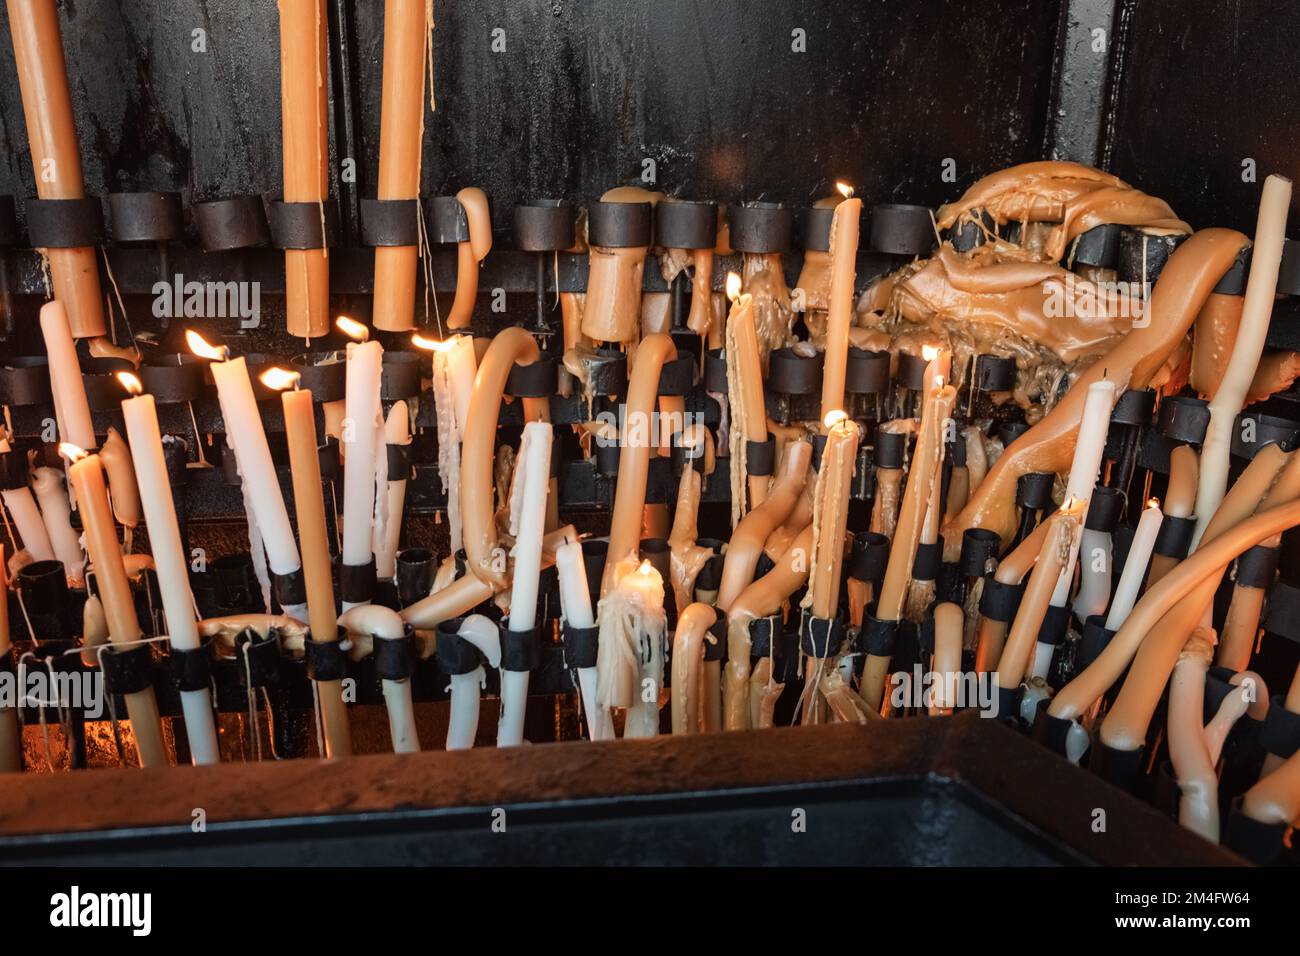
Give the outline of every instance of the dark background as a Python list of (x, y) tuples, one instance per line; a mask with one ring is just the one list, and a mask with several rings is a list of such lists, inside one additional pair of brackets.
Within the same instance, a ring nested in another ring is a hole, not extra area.
[[(1194, 225), (1251, 226), (1257, 184), (1241, 182), (1241, 160), (1254, 157), (1260, 171), (1300, 172), (1297, 114), (1300, 103), (1300, 9), (1264, 0), (478, 0), (473, 4), (437, 1), (434, 43), (438, 110), (427, 118), (423, 191), (434, 195), (477, 183), (492, 196), (497, 227), (504, 230), (515, 200), (558, 195), (581, 200), (639, 176), (644, 158), (656, 160), (659, 188), (684, 196), (730, 201), (763, 197), (801, 204), (822, 195), (837, 177), (854, 183), (868, 203), (898, 201), (938, 204), (994, 168), (1054, 154), (1102, 164), (1168, 201)], [(271, 0), (63, 0), (60, 10), (88, 191), (180, 189), (189, 200), (280, 189), (278, 14)], [(346, 214), (358, 196), (374, 195), (382, 58), (382, 0), (329, 0), (334, 154), (357, 158), (358, 183), (334, 183)], [(0, 192), (29, 196), (34, 186), (6, 19), (0, 14)], [(190, 51), (194, 29), (206, 30), (207, 53)], [(791, 52), (794, 29), (806, 30), (806, 53)], [(1092, 28), (1106, 29), (1105, 52), (1093, 52)], [(491, 52), (492, 31), (505, 30), (506, 52)], [(940, 178), (946, 158), (955, 160), (956, 183)]]

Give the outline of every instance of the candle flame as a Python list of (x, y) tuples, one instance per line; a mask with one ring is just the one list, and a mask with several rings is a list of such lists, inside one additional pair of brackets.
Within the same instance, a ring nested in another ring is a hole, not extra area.
[(842, 196), (846, 199), (852, 198), (854, 195), (854, 190), (852, 186), (843, 182), (836, 182), (836, 188)]
[(648, 577), (656, 573), (653, 566), (649, 560), (643, 560), (638, 569), (637, 573), (642, 575)]
[(124, 371), (120, 371), (116, 373), (116, 377), (124, 389), (132, 395), (135, 396), (142, 394), (143, 390), (142, 382), (137, 376), (130, 372)]
[(942, 389), (945, 383), (944, 375), (939, 375), (935, 377), (934, 384), (935, 390)]
[(88, 452), (73, 443), (67, 442), (63, 442), (59, 444), (59, 454), (70, 462), (75, 462), (87, 456)]
[(840, 424), (848, 420), (848, 414), (843, 409), (834, 409), (826, 413), (824, 420), (824, 426), (828, 431)]
[(292, 387), (296, 389), (300, 379), (300, 373), (272, 366), (259, 376), (261, 382), (271, 390), (281, 391)]
[(922, 357), (928, 362), (933, 361), (939, 357), (941, 350), (939, 347), (930, 345), (924, 345), (922, 348)]
[(1061, 507), (1060, 514), (1077, 514), (1083, 510), (1085, 503), (1083, 500), (1074, 495), (1071, 495), (1066, 498)]
[(347, 316), (339, 316), (335, 323), (337, 328), (352, 339), (359, 342), (364, 342), (368, 340), (369, 336), (369, 330), (367, 326)]
[(411, 341), (414, 346), (420, 349), (437, 352), (445, 352), (450, 351), (454, 344), (454, 340), (449, 339), (445, 340), (436, 340), (427, 338), (417, 333), (411, 336)]
[(741, 290), (741, 279), (740, 275), (734, 272), (728, 272), (725, 287), (726, 294), (729, 301), (734, 302), (740, 294)]
[(1158, 498), (1153, 497), (1148, 500), (1147, 504), (1147, 508), (1152, 509), (1158, 509), (1160, 506), (1160, 502)]
[(192, 329), (188, 329), (185, 334), (187, 343), (192, 352), (199, 357), (215, 361), (225, 361), (228, 357), (229, 351), (226, 346), (214, 346), (208, 343), (199, 333)]

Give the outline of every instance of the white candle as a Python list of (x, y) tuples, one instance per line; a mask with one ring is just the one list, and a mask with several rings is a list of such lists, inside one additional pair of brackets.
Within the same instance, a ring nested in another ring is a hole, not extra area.
[(444, 340), (432, 340), (415, 333), (411, 341), (415, 346), (432, 352), (432, 384), (437, 415), (438, 449), (438, 471), (442, 486), (447, 494), (447, 515), (450, 553), (454, 555), (464, 546), (460, 504), (460, 446), (468, 416), (469, 405), (477, 370), (477, 360), (472, 338), (467, 335), (456, 335)]
[(34, 561), (56, 560), (55, 554), (36, 502), (29, 487), (3, 490), (0, 495), (13, 520), (24, 548), (31, 556)]
[(1154, 498), (1140, 517), (1105, 623), (1106, 630), (1118, 631), (1128, 617), (1136, 602), (1145, 577), (1148, 563), (1164, 517)]
[[(239, 472), (245, 489), (245, 501), (259, 529), (272, 572), (280, 576), (300, 570), (301, 562), (244, 358), (227, 359), (226, 350), (211, 347), (192, 329), (186, 334), (191, 349), (203, 358), (215, 359), (210, 367), (216, 385), (228, 443), (235, 453)], [(285, 608), (287, 614), (302, 619), (304, 614)]]
[(84, 586), (84, 573), (86, 558), (81, 545), (80, 536), (72, 527), (70, 504), (62, 473), (54, 468), (42, 467), (34, 471), (32, 486), (40, 506), (40, 515), (51, 546), (57, 559), (64, 564), (64, 570), (70, 584), (78, 588)]
[[(122, 408), (130, 451), (133, 462), (170, 641), (173, 648), (187, 651), (199, 648), (200, 644), (185, 552), (182, 543), (164, 456), (154, 397), (140, 394), (141, 384), (136, 376), (123, 372), (117, 376), (132, 397), (122, 401)], [(181, 692), (186, 731), (194, 765), (215, 764), (220, 760), (209, 688)]]
[(72, 443), (84, 449), (96, 448), (95, 436), (83, 380), (67, 315), (62, 303), (56, 300), (43, 304), (40, 313), (40, 323), (49, 361), (49, 372), (56, 416), (61, 441)]
[[(1089, 386), (1085, 399), (1072, 465), (1065, 492), (1065, 500), (1073, 500), (1083, 505), (1085, 512), (1098, 479), (1111, 417), (1118, 392), (1115, 383), (1103, 378)], [(1068, 600), (1078, 554), (1079, 540), (1076, 535), (1073, 547), (1052, 595), (1051, 606), (1064, 607)]]
[(380, 395), (383, 349), (380, 343), (367, 340), (368, 332), (365, 326), (346, 317), (340, 317), (336, 324), (346, 333), (360, 340), (348, 344), (346, 351), (346, 391), (343, 429), (344, 461), (344, 494), (343, 563), (349, 566), (367, 565), (372, 558), (371, 523), (374, 512), (376, 489), (376, 459), (381, 432), (381, 400)]
[[(587, 629), (596, 626), (581, 544), (574, 540), (559, 546), (555, 554), (562, 612), (567, 626), (579, 629)], [(613, 730), (608, 710), (597, 705), (597, 667), (577, 668), (579, 686), (592, 740), (613, 739)]]
[[(536, 620), (543, 537), (545, 525), (553, 431), (549, 423), (529, 422), (524, 427), (510, 495), (510, 529), (515, 538), (509, 626), (510, 630), (519, 632), (532, 630)], [(501, 712), (498, 725), (497, 746), (515, 746), (523, 743), (523, 729), (529, 679), (529, 671), (502, 670)]]

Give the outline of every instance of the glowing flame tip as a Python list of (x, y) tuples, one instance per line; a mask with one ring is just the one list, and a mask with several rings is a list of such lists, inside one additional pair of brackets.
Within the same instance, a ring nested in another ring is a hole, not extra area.
[(278, 391), (282, 391), (291, 387), (297, 388), (301, 375), (296, 372), (277, 367), (270, 367), (259, 376), (260, 381), (269, 388)]
[(848, 420), (848, 415), (843, 409), (834, 409), (826, 413), (824, 420), (824, 424), (827, 431)]
[(356, 341), (363, 342), (367, 341), (369, 337), (369, 328), (362, 323), (355, 320), (348, 316), (339, 316), (335, 323), (337, 328), (345, 334)]
[(68, 442), (61, 442), (59, 445), (59, 454), (71, 462), (75, 462), (87, 456), (88, 452), (75, 444)]
[(215, 361), (225, 361), (228, 356), (228, 349), (224, 346), (214, 346), (209, 343), (196, 331), (192, 329), (188, 329), (185, 334), (187, 343), (192, 352), (199, 357)]
[(725, 289), (728, 300), (734, 302), (740, 294), (741, 290), (741, 279), (740, 275), (734, 272), (728, 272), (726, 280)]
[(836, 182), (836, 190), (846, 199), (852, 198), (854, 195), (854, 190), (852, 186), (843, 182)]
[(450, 351), (454, 344), (453, 340), (436, 340), (428, 338), (417, 333), (414, 333), (411, 338), (412, 344), (416, 347), (424, 350), (438, 352), (445, 352)]
[(116, 373), (116, 378), (125, 390), (135, 397), (143, 393), (143, 388), (141, 380), (133, 373), (126, 371), (120, 371)]

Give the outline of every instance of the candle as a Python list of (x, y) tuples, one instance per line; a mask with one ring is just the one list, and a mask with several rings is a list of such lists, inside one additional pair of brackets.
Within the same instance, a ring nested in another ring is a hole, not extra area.
[(1123, 625), (1137, 601), (1145, 576), (1148, 563), (1164, 517), (1157, 500), (1151, 499), (1140, 517), (1105, 623), (1106, 630), (1116, 631)]
[[(289, 455), (299, 538), (301, 542), (308, 615), (313, 640), (320, 642), (336, 642), (338, 631), (336, 620), (331, 554), (322, 493), (317, 438), (311, 391), (297, 388), (299, 375), (280, 369), (269, 369), (260, 377), (268, 387), (283, 390), (281, 397)], [(351, 753), (350, 729), (342, 696), (342, 679), (318, 682), (327, 757), (341, 757)]]
[[(283, 187), (285, 203), (323, 203), (328, 197), (328, 163), (329, 159), (327, 103), (328, 53), (329, 48), (324, 0), (279, 0), (281, 72)], [(288, 334), (307, 338), (322, 337), (328, 330), (329, 288), (328, 249), (285, 249), (286, 317)]]
[[(80, 157), (55, 0), (7, 0), (9, 24), (16, 62), (37, 193), (43, 199), (81, 199), (84, 195)], [(94, 248), (52, 248), (44, 250), (49, 267), (54, 299), (67, 308), (72, 334), (81, 339), (106, 334), (96, 252)], [(63, 439), (78, 442), (85, 436), (66, 435)], [(93, 447), (93, 439), (84, 447)]]
[(44, 467), (34, 470), (32, 486), (40, 506), (40, 516), (47, 536), (46, 540), (53, 548), (54, 555), (62, 564), (70, 585), (77, 588), (84, 587), (85, 556), (81, 543), (80, 536), (72, 526), (70, 503), (65, 489), (64, 474), (52, 468)]
[(705, 732), (707, 704), (703, 676), (705, 640), (717, 618), (715, 610), (707, 605), (696, 602), (686, 606), (680, 615), (674, 632), (672, 661), (673, 689), (670, 701), (672, 722), (673, 735)]
[(1046, 534), (998, 663), (996, 684), (1000, 688), (1015, 688), (1025, 678), (1032, 651), (1056, 583), (1072, 549), (1076, 547), (1083, 506), (1074, 499), (1068, 499), (1050, 520)]
[[(1115, 383), (1104, 378), (1089, 385), (1086, 396), (1076, 445), (1065, 493), (1066, 499), (1080, 503), (1085, 511), (1099, 476), (1111, 415), (1118, 393)], [(1063, 607), (1067, 604), (1078, 553), (1079, 538), (1076, 536), (1052, 597), (1051, 606)]]
[[(556, 548), (555, 561), (558, 577), (562, 612), (567, 626), (578, 629), (586, 629), (596, 626), (581, 545), (577, 540), (568, 542)], [(592, 740), (612, 739), (614, 735), (608, 709), (597, 705), (597, 667), (578, 668), (579, 686)]]
[[(387, 475), (385, 518), (382, 526), (376, 522), (372, 546), (376, 561), (377, 577), (381, 580), (392, 580), (396, 574), (396, 558), (401, 532), (408, 476), (406, 472)], [(399, 400), (391, 406), (384, 428), (384, 441), (387, 446), (405, 447), (411, 443), (409, 408), (405, 400)]]
[[(22, 743), (16, 708), (3, 705), (0, 709), (0, 772), (22, 772)], [(8, 585), (5, 546), (0, 542), (0, 659), (8, 659), (12, 652), (8, 606)]]
[(727, 295), (732, 303), (726, 324), (726, 347), (729, 411), (733, 425), (729, 430), (729, 446), (731, 466), (731, 505), (733, 526), (738, 523), (746, 508), (745, 491), (749, 492), (748, 507), (757, 507), (766, 497), (768, 481), (766, 476), (748, 476), (746, 442), (765, 442), (767, 437), (767, 419), (762, 378), (762, 361), (755, 322), (753, 295), (740, 293), (741, 281), (739, 274), (729, 272), (726, 282)]
[(830, 232), (831, 280), (824, 359), (821, 414), (824, 419), (844, 406), (847, 353), (854, 308), (854, 284), (862, 202), (853, 196), (853, 190), (845, 184), (837, 183), (837, 188), (845, 198), (835, 208)]
[[(510, 531), (515, 538), (509, 629), (514, 632), (531, 632), (536, 624), (539, 581), (542, 557), (542, 542), (546, 521), (553, 433), (550, 423), (529, 422), (524, 427), (510, 495)], [(523, 743), (523, 728), (529, 678), (529, 671), (502, 670), (502, 707), (498, 727), (497, 746), (515, 746)]]
[(624, 737), (650, 737), (658, 734), (658, 697), (662, 682), (664, 655), (663, 640), (666, 628), (663, 579), (648, 560), (637, 565), (630, 561), (622, 561), (614, 568), (613, 587), (601, 600), (599, 606), (600, 631), (598, 653), (598, 706), (627, 709)]
[[(153, 395), (143, 395), (140, 380), (131, 373), (119, 372), (117, 378), (132, 396), (121, 404), (142, 505), (149, 535), (149, 541), (171, 645), (177, 650), (192, 651), (200, 647), (185, 551), (181, 539), (162, 447), (162, 441)], [(219, 751), (209, 688), (180, 691), (187, 737), (194, 765), (219, 763)]]
[(141, 494), (137, 481), (129, 449), (115, 428), (110, 427), (99, 451), (102, 465), (107, 473), (110, 499), (115, 519), (127, 529), (128, 534), (137, 527), (142, 516)]
[[(242, 485), (255, 566), (261, 570), (264, 563), (262, 548), (274, 575), (290, 575), (302, 568), (298, 550), (258, 409), (244, 357), (229, 358), (226, 348), (214, 348), (193, 330), (187, 330), (186, 335), (190, 348), (201, 357), (213, 360), (211, 371), (216, 385), (227, 441), (235, 454)], [(289, 616), (301, 618), (305, 610), (296, 606), (283, 608)], [(269, 590), (269, 581), (262, 581), (264, 590)]]
[[(1197, 451), (1189, 445), (1179, 445), (1170, 452), (1170, 470), (1163, 511), (1166, 516), (1176, 518), (1188, 518), (1194, 515), (1198, 483), (1199, 459)], [(1172, 555), (1153, 554), (1146, 583), (1147, 588), (1152, 587), (1182, 559)]]
[(380, 390), (383, 350), (379, 342), (368, 340), (368, 331), (364, 325), (342, 315), (336, 323), (341, 330), (356, 340), (348, 344), (347, 351), (344, 433), (344, 518), (342, 559), (345, 566), (366, 566), (372, 558), (371, 523), (375, 510), (377, 456), (382, 442)]
[[(141, 632), (135, 611), (134, 600), (120, 550), (108, 500), (104, 474), (99, 457), (68, 443), (61, 443), (60, 452), (70, 463), (68, 474), (77, 496), (84, 534), (94, 573), (97, 593), (103, 605), (111, 643), (133, 645), (141, 639)], [(141, 766), (148, 767), (166, 765), (166, 756), (154, 690), (151, 686), (143, 690), (125, 695), (129, 716), (136, 740)]]
[(48, 356), (52, 395), (60, 439), (84, 448), (93, 448), (96, 444), (92, 421), (68, 315), (62, 303), (56, 300), (43, 305), (40, 312), (40, 324)]
[(1229, 454), (1234, 423), (1243, 406), (1263, 350), (1273, 310), (1292, 189), (1291, 179), (1274, 174), (1267, 177), (1263, 187), (1241, 319), (1223, 377), (1210, 403), (1210, 419), (1202, 446), (1196, 507), (1197, 523), (1193, 536), (1192, 549), (1196, 548), (1226, 491), (1229, 468)]
[(454, 555), (463, 545), (463, 535), (460, 496), (461, 443), (468, 420), (469, 406), (477, 369), (477, 361), (472, 336), (456, 335), (442, 341), (435, 341), (416, 334), (410, 339), (415, 346), (432, 352), (433, 391), (437, 415), (438, 445), (438, 472), (443, 489), (448, 495), (447, 513), (450, 553)]
[(29, 486), (16, 489), (6, 489), (0, 492), (0, 498), (11, 515), (24, 548), (34, 561), (56, 560), (53, 548), (35, 500)]
[[(383, 64), (377, 197), (381, 200), (411, 200), (419, 198), (422, 144), (423, 140), (425, 58), (430, 24), (426, 22), (426, 0), (385, 0), (384, 12)], [(418, 246), (405, 246), (380, 246), (375, 249), (373, 312), (375, 327), (391, 332), (413, 328)]]
[(837, 613), (848, 516), (848, 505), (858, 447), (859, 428), (842, 410), (835, 410), (826, 416), (827, 440), (814, 494), (813, 511), (818, 517), (815, 527), (810, 585), (804, 604), (818, 618), (833, 619)]
[(457, 193), (456, 198), (465, 212), (468, 227), (469, 239), (458, 243), (458, 263), (457, 282), (453, 302), (448, 314), (447, 324), (449, 328), (456, 329), (468, 327), (477, 297), (479, 264), (491, 250), (492, 242), (491, 220), (486, 193), (476, 187), (467, 187)]

